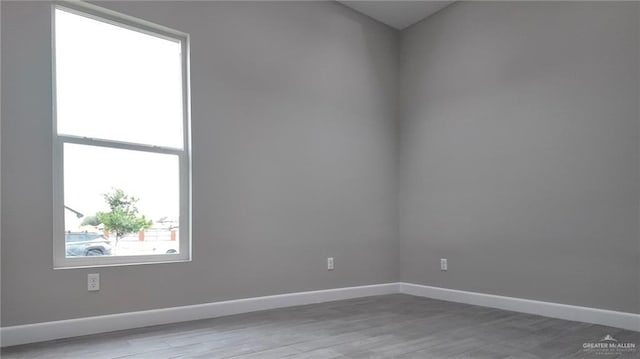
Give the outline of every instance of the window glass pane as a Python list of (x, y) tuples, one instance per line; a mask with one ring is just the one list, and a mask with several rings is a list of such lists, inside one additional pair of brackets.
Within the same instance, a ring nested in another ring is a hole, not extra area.
[(55, 29), (56, 43), (56, 85), (58, 134), (63, 134), (177, 148), (183, 148), (183, 125), (181, 47), (180, 43), (95, 20), (58, 9), (56, 13)]
[[(107, 256), (116, 256), (179, 253), (179, 159), (176, 155), (153, 153), (64, 143), (64, 212), (66, 257), (73, 257), (98, 255)], [(114, 207), (108, 204), (105, 195), (116, 198)], [(130, 197), (136, 198), (135, 203)]]

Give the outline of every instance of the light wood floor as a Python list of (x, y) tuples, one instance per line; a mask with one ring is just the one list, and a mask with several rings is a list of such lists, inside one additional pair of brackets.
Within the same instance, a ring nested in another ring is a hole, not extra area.
[(272, 310), (198, 321), (130, 330), (6, 348), (1, 351), (2, 358), (90, 358), (137, 358), (306, 358), (501, 358), (517, 359), (536, 358), (640, 358), (640, 351), (618, 355), (605, 355), (585, 352), (582, 344), (586, 342), (597, 342), (609, 333), (620, 342), (631, 342), (640, 348), (640, 333), (602, 326), (554, 319), (482, 307), (440, 301), (398, 294), (394, 294)]

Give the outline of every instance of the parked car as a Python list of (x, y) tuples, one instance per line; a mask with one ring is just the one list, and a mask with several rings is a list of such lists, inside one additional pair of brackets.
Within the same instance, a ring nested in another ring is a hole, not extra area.
[(66, 255), (67, 257), (74, 256), (94, 256), (111, 255), (112, 250), (109, 239), (100, 233), (94, 232), (65, 232)]
[(179, 243), (176, 241), (159, 241), (155, 243), (153, 243), (153, 249), (154, 253), (159, 254), (177, 254), (179, 250)]

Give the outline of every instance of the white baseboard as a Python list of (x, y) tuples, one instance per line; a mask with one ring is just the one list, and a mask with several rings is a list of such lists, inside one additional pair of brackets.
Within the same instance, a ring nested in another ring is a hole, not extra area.
[(89, 317), (6, 327), (0, 328), (0, 342), (3, 347), (105, 332), (218, 317), (249, 312), (370, 296), (400, 293), (448, 301), (483, 306), (568, 320), (604, 325), (636, 331), (640, 331), (640, 314), (629, 313), (510, 297), (406, 283), (401, 282), (292, 293), (176, 307)]
[(603, 325), (636, 331), (640, 331), (640, 314), (622, 312), (586, 307), (547, 302), (473, 292), (407, 283), (398, 283), (400, 293), (429, 298), (501, 309), (555, 318)]
[(0, 339), (3, 347), (98, 333), (194, 320), (218, 317), (263, 310), (354, 298), (395, 293), (399, 292), (397, 283), (382, 284), (361, 286), (292, 293), (225, 301), (194, 305), (167, 308), (98, 316), (14, 326), (0, 328)]

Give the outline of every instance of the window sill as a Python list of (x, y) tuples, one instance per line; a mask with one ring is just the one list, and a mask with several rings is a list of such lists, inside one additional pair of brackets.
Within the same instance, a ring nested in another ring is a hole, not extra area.
[(116, 262), (94, 263), (93, 264), (79, 263), (75, 264), (71, 263), (66, 263), (58, 265), (54, 265), (53, 270), (77, 269), (109, 267), (135, 266), (144, 265), (155, 264), (176, 263), (192, 262), (192, 258), (183, 259), (159, 260), (140, 261)]

